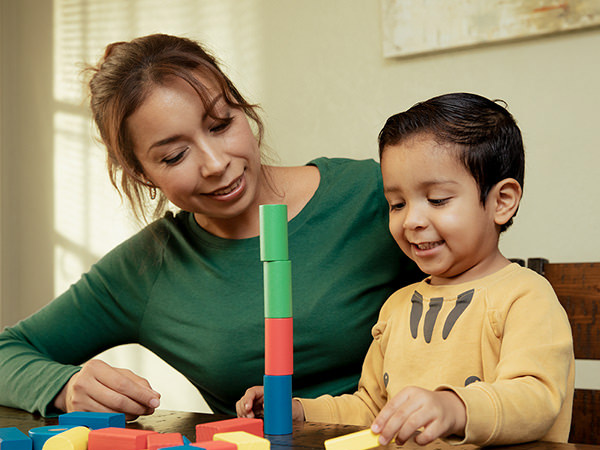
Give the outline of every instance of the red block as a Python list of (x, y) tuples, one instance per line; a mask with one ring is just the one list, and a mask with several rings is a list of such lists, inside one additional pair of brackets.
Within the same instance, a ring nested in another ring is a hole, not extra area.
[(220, 433), (236, 431), (243, 431), (260, 437), (264, 437), (263, 428), (263, 420), (254, 418), (236, 418), (230, 419), (199, 424), (196, 425), (196, 443), (213, 440), (213, 434)]
[(237, 450), (237, 445), (229, 442), (221, 441), (205, 441), (201, 442), (192, 443), (191, 446), (197, 447), (201, 448), (205, 450)]
[(180, 446), (184, 445), (182, 435), (179, 433), (158, 433), (154, 434), (148, 435), (147, 440), (147, 450), (157, 450), (161, 448), (169, 447)]
[(110, 428), (91, 430), (88, 437), (88, 450), (143, 450), (148, 448), (147, 440), (149, 435), (158, 434), (157, 432), (148, 430), (142, 430), (110, 427)]
[(265, 318), (265, 374), (273, 376), (286, 375), (293, 375), (293, 317), (287, 318)]

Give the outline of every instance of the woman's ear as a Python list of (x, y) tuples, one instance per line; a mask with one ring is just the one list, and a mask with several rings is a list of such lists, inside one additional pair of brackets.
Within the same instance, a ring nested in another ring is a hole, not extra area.
[(493, 201), (490, 205), (495, 209), (493, 210), (495, 223), (500, 226), (506, 224), (516, 213), (520, 204), (522, 193), (522, 189), (518, 181), (512, 178), (506, 178), (496, 184), (490, 193)]

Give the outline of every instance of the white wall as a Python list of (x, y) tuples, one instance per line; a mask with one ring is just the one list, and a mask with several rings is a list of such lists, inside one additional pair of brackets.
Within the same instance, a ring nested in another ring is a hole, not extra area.
[[(102, 149), (94, 143), (87, 110), (78, 79), (78, 61), (94, 62), (108, 42), (159, 31), (190, 36), (205, 41), (222, 59), (229, 74), (249, 98), (262, 104), (267, 125), (267, 142), (284, 165), (299, 164), (320, 155), (376, 158), (376, 135), (387, 117), (417, 102), (448, 91), (468, 91), (506, 100), (523, 130), (527, 154), (525, 196), (518, 218), (501, 243), (508, 257), (544, 257), (556, 262), (599, 261), (600, 247), (596, 221), (600, 218), (598, 172), (600, 157), (596, 129), (600, 91), (597, 80), (600, 73), (600, 29), (400, 59), (383, 59), (381, 53), (379, 3), (373, 0), (219, 0), (53, 0), (2, 0), (0, 7), (1, 48), (0, 81), (0, 175), (0, 320), (7, 326), (39, 309), (76, 279), (90, 264), (136, 229), (105, 177)], [(171, 390), (173, 385), (186, 385), (152, 356), (130, 348), (111, 352), (106, 359), (120, 366), (128, 365), (148, 378), (163, 395), (163, 406), (176, 409), (205, 410), (203, 402), (188, 389)]]

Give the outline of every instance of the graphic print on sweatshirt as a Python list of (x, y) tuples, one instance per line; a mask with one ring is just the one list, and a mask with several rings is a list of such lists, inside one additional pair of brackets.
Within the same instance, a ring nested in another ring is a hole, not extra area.
[[(444, 340), (448, 337), (454, 326), (459, 318), (470, 304), (474, 294), (474, 288), (458, 295), (455, 306), (449, 313), (444, 322), (442, 333), (442, 337)], [(432, 298), (429, 302), (429, 308), (425, 315), (423, 326), (423, 334), (426, 342), (430, 343), (439, 313), (443, 304), (443, 298)], [(418, 291), (414, 291), (411, 301), (410, 326), (411, 334), (414, 339), (417, 339), (420, 324), (423, 312), (423, 297)]]

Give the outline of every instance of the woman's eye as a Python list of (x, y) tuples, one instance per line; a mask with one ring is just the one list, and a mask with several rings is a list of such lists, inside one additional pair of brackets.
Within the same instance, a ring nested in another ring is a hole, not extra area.
[(162, 159), (162, 163), (163, 162), (168, 165), (173, 165), (180, 161), (183, 157), (187, 151), (189, 147), (186, 147), (185, 149), (176, 153), (172, 156), (166, 157)]
[(217, 133), (224, 130), (229, 127), (229, 126), (233, 120), (234, 119), (230, 117), (225, 119), (221, 120), (216, 124), (210, 128), (210, 132), (215, 133)]

